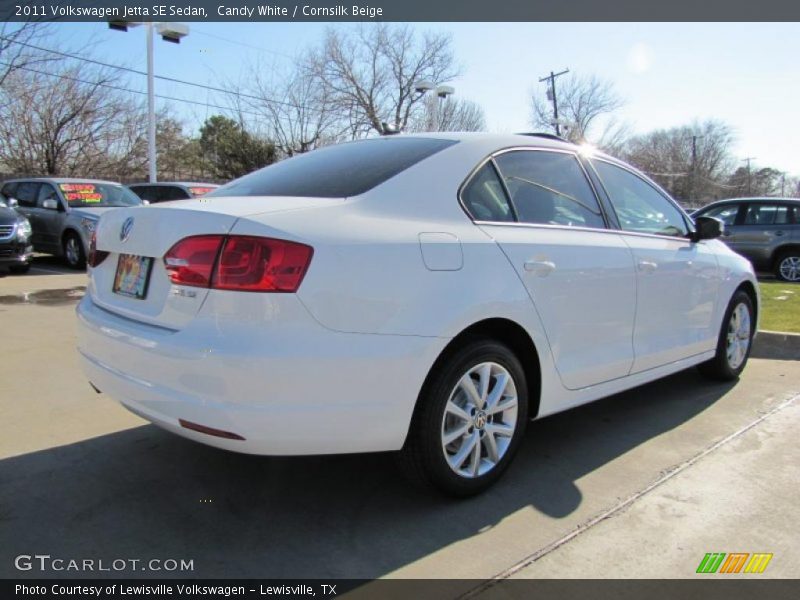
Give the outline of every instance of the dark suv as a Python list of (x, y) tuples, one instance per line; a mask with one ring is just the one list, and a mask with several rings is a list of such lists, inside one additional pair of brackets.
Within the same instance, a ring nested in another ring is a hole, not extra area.
[(737, 252), (748, 258), (757, 270), (770, 270), (780, 279), (785, 281), (800, 282), (800, 199), (774, 198), (738, 198), (714, 202), (694, 212), (693, 217), (704, 216), (717, 218), (725, 223), (725, 232), (721, 239)]
[(130, 184), (128, 187), (142, 199), (150, 203), (155, 203), (174, 200), (189, 199), (199, 197), (214, 190), (219, 187), (217, 184), (185, 182), (164, 182), (160, 183), (146, 183)]

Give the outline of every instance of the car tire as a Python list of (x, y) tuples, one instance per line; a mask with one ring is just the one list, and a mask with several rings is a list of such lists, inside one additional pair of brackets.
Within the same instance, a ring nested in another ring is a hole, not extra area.
[(800, 249), (780, 252), (777, 257), (774, 263), (774, 274), (780, 280), (790, 282), (800, 282)]
[(86, 257), (82, 242), (79, 235), (74, 232), (69, 232), (64, 236), (63, 247), (63, 255), (66, 262), (69, 267), (78, 270), (84, 269), (86, 265)]
[(30, 270), (31, 264), (25, 264), (23, 265), (14, 265), (10, 267), (11, 273), (18, 274), (26, 274)]
[(401, 468), (412, 481), (456, 497), (467, 497), (482, 492), (496, 482), (510, 464), (522, 440), (528, 418), (528, 391), (523, 368), (515, 354), (504, 344), (488, 339), (477, 339), (469, 342), (437, 363), (420, 393), (406, 441), (398, 456)]
[(733, 295), (726, 311), (719, 334), (715, 357), (697, 367), (705, 377), (721, 381), (731, 381), (737, 379), (745, 367), (751, 351), (755, 325), (754, 310), (751, 298), (745, 291), (739, 290)]

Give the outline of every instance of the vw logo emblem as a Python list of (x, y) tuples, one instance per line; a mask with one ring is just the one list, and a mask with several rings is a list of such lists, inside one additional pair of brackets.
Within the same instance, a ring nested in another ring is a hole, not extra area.
[(119, 237), (121, 242), (125, 242), (128, 238), (130, 234), (134, 224), (134, 217), (128, 217), (123, 223), (121, 228)]

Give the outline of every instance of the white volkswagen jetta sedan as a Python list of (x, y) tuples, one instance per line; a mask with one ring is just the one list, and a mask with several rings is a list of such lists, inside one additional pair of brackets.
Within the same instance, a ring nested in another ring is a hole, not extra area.
[(432, 134), (383, 137), (327, 147), (277, 163), (232, 182), (203, 198), (109, 212), (100, 220), (91, 257), (89, 290), (78, 307), (80, 355), (90, 383), (135, 413), (172, 432), (220, 448), (253, 454), (280, 455), (397, 451), (406, 470), (424, 482), (454, 495), (470, 495), (495, 482), (513, 458), (528, 422), (695, 366), (717, 378), (736, 379), (747, 361), (758, 313), (757, 285), (750, 264), (719, 241), (721, 222), (704, 217), (695, 224), (659, 186), (622, 162), (542, 135)]

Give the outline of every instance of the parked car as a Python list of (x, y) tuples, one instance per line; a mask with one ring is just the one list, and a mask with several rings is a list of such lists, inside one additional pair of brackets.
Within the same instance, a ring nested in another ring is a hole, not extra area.
[(15, 200), (18, 206), (16, 210), (28, 218), (33, 229), (31, 240), (35, 251), (62, 256), (70, 267), (80, 269), (84, 267), (91, 237), (100, 215), (112, 208), (137, 206), (142, 204), (141, 199), (119, 183), (99, 180), (64, 178), (11, 179), (3, 184), (2, 193), (7, 197)]
[(189, 199), (202, 196), (216, 189), (221, 186), (216, 184), (204, 183), (180, 182), (160, 182), (158, 183), (148, 183), (130, 184), (128, 187), (141, 198), (151, 203), (155, 203), (174, 200)]
[[(397, 451), (405, 470), (421, 481), (460, 497), (477, 493), (496, 481), (516, 453), (528, 422), (698, 365), (711, 377), (735, 380), (747, 362), (758, 314), (758, 293), (751, 264), (716, 239), (723, 225), (714, 218), (691, 220), (659, 186), (626, 164), (602, 154), (588, 155), (569, 143), (536, 136), (443, 133), (383, 137), (330, 146), (280, 162), (229, 183), (199, 200), (105, 214), (97, 229), (87, 294), (78, 305), (78, 347), (88, 381), (135, 413), (172, 432), (217, 447), (251, 454), (276, 455)], [(618, 209), (637, 216), (631, 224), (620, 225)]]
[(704, 216), (718, 218), (724, 222), (725, 228), (722, 239), (734, 250), (749, 259), (758, 270), (772, 271), (777, 278), (785, 281), (800, 282), (800, 199), (780, 198), (738, 198), (714, 202), (693, 213), (693, 217)]
[(22, 215), (9, 207), (9, 199), (0, 193), (0, 269), (8, 269), (14, 273), (24, 273), (29, 271), (33, 250), (30, 240), (32, 230), (29, 221)]

